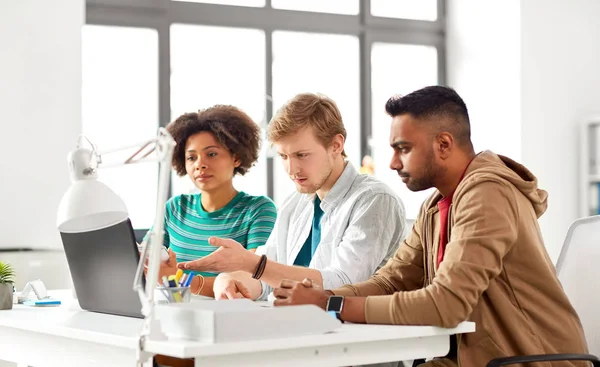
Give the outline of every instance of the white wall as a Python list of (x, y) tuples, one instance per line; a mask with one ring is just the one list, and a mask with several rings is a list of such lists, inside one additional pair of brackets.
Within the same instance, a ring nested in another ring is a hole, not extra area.
[(81, 127), (81, 27), (85, 21), (84, 0), (1, 0), (0, 5), (0, 99), (1, 120), (0, 169), (1, 174), (0, 205), (0, 248), (62, 248), (59, 235), (55, 226), (57, 206), (69, 183), (66, 155), (74, 146)]
[(27, 282), (38, 279), (42, 280), (47, 289), (67, 289), (72, 287), (72, 282), (65, 253), (62, 249), (58, 250), (15, 251), (0, 253), (0, 259), (9, 263), (16, 269), (16, 277), (14, 285), (19, 292), (25, 287)]
[[(84, 0), (0, 0), (0, 109), (1, 113), (0, 174), (0, 260), (9, 262), (15, 267), (17, 275), (17, 286), (20, 290), (26, 281), (41, 278), (48, 288), (68, 288), (71, 282), (59, 235), (55, 227), (56, 211), (60, 198), (69, 185), (66, 155), (74, 145), (81, 128), (81, 28), (85, 21)], [(54, 248), (54, 251), (2, 252), (11, 248)], [(14, 364), (0, 361), (0, 366), (14, 366)]]
[(538, 177), (542, 187), (549, 191), (549, 209), (541, 221), (544, 236), (551, 256), (557, 258), (569, 224), (579, 216), (578, 196), (579, 184), (578, 167), (579, 157), (578, 126), (587, 115), (600, 113), (600, 23), (598, 19), (600, 12), (600, 1), (593, 0), (546, 1), (540, 0), (521, 1), (521, 48), (522, 140), (522, 159)]
[(540, 187), (549, 191), (549, 208), (540, 221), (548, 252), (554, 261), (558, 257), (568, 226), (578, 215), (578, 125), (585, 115), (600, 112), (600, 46), (600, 23), (596, 21), (600, 10), (600, 2), (596, 0), (559, 1), (549, 2), (541, 0), (501, 0), (480, 2), (476, 0), (448, 0), (448, 82), (464, 97), (472, 116), (473, 136), (477, 149), (488, 148), (521, 161), (538, 177)]
[(471, 119), (472, 131), (472, 138), (476, 151), (487, 149), (520, 160), (521, 147), (520, 90), (520, 53), (519, 0), (449, 0), (447, 12), (447, 83), (454, 88), (466, 102)]

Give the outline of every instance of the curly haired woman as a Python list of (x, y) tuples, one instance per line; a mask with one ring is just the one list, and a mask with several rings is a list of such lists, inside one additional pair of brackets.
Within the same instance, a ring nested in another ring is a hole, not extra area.
[[(201, 193), (179, 195), (172, 198), (166, 203), (164, 245), (169, 248), (170, 260), (162, 266), (160, 275), (176, 274), (176, 262), (192, 261), (214, 252), (217, 248), (208, 243), (208, 239), (213, 236), (233, 239), (242, 244), (248, 250), (253, 251), (258, 247), (264, 245), (272, 230), (276, 219), (276, 209), (274, 203), (267, 197), (250, 195), (235, 189), (233, 179), (235, 175), (244, 175), (257, 162), (260, 145), (260, 129), (248, 115), (237, 107), (225, 105), (218, 105), (193, 113), (185, 113), (166, 127), (177, 143), (173, 156), (172, 165), (178, 176), (188, 176)], [(213, 296), (213, 283), (217, 273), (198, 273), (190, 285), (192, 293)]]

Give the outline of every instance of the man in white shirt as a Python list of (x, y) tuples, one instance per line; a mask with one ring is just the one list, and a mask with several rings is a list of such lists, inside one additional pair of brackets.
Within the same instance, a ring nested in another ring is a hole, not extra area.
[(277, 113), (269, 124), (268, 137), (280, 156), (287, 173), (296, 185), (297, 191), (288, 197), (279, 209), (275, 227), (266, 244), (253, 253), (246, 250), (237, 242), (228, 239), (210, 238), (209, 243), (219, 248), (212, 254), (198, 260), (177, 264), (181, 269), (220, 272), (214, 284), (215, 298), (239, 298), (264, 299), (284, 279), (300, 280), (307, 278), (313, 279), (314, 284), (329, 289), (366, 280), (393, 254), (404, 237), (405, 225), (405, 211), (401, 201), (389, 186), (368, 175), (361, 175), (346, 158), (344, 147), (346, 132), (340, 113), (334, 101), (322, 95), (306, 93), (298, 95), (286, 103)]

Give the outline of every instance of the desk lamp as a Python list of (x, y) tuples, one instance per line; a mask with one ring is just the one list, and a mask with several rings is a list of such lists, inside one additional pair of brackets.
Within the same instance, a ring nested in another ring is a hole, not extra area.
[[(140, 332), (137, 353), (137, 365), (141, 366), (150, 355), (143, 352), (144, 340), (151, 335), (154, 315), (154, 290), (157, 285), (163, 241), (164, 219), (170, 175), (170, 169), (173, 152), (176, 143), (166, 129), (159, 128), (157, 136), (141, 143), (100, 153), (93, 144), (84, 136), (79, 136), (76, 148), (67, 155), (72, 184), (62, 198), (58, 208), (57, 227), (61, 233), (79, 233), (93, 231), (109, 227), (128, 219), (127, 209), (121, 198), (107, 186), (98, 180), (97, 168), (148, 162), (159, 162), (159, 177), (156, 214), (153, 226), (147, 242), (143, 247), (133, 283), (133, 290), (137, 292), (141, 302), (144, 319), (143, 326)], [(112, 164), (103, 164), (102, 157), (108, 154), (133, 149), (139, 149), (123, 162)], [(148, 260), (146, 288), (142, 283), (144, 265)], [(82, 146), (86, 141), (91, 147)]]

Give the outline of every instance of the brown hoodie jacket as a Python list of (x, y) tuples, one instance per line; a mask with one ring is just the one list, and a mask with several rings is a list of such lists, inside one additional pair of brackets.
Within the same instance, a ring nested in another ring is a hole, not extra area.
[[(461, 366), (484, 366), (493, 358), (508, 356), (556, 353), (587, 353), (587, 348), (579, 318), (565, 295), (544, 245), (537, 220), (547, 208), (547, 193), (537, 188), (537, 179), (523, 166), (507, 158), (486, 151), (479, 154), (470, 164), (463, 179), (455, 190), (448, 220), (449, 240), (443, 260), (438, 269), (436, 263), (439, 240), (439, 214), (436, 203), (442, 198), (438, 191), (425, 202), (409, 236), (399, 248), (394, 257), (368, 281), (334, 290), (334, 294), (352, 296), (367, 296), (365, 314), (367, 323), (384, 324), (431, 325), (450, 328), (465, 320), (476, 322), (476, 332), (458, 336), (458, 361)], [(570, 362), (556, 362), (550, 366), (572, 366)]]

